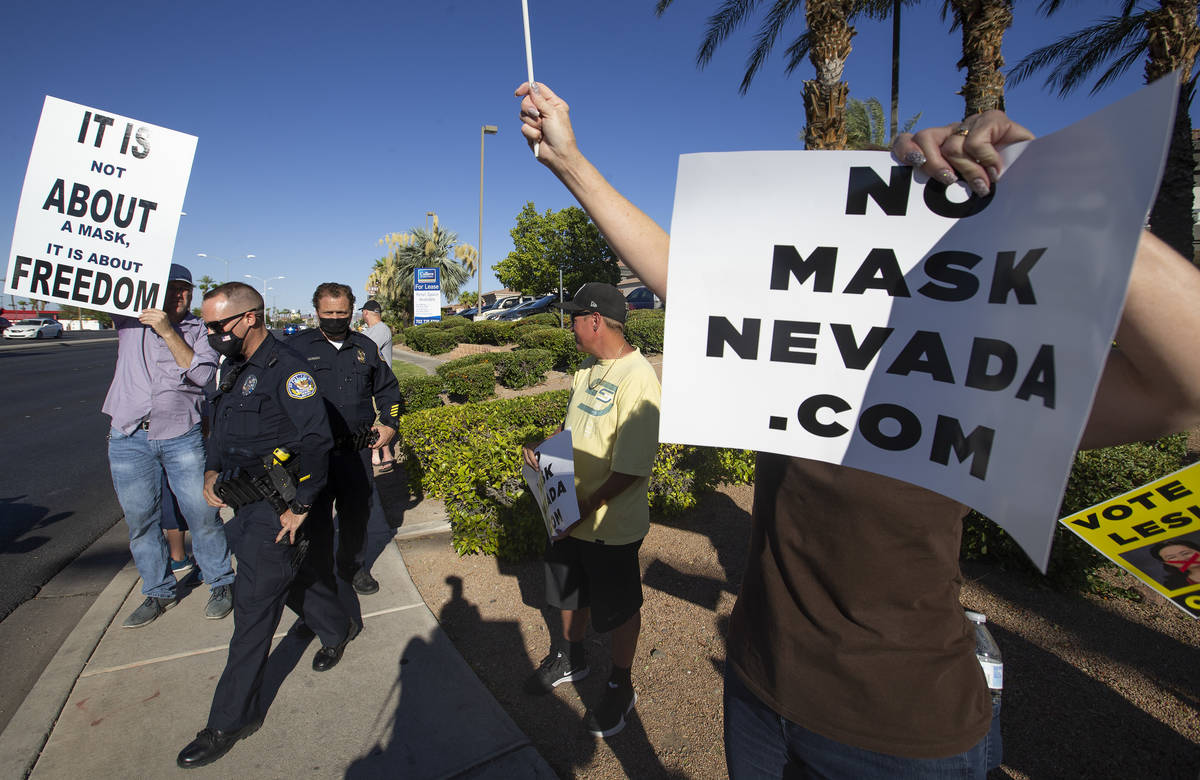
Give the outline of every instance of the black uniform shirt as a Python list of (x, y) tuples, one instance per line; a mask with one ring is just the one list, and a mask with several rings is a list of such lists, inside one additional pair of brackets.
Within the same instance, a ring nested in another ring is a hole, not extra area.
[(301, 459), (296, 499), (300, 504), (311, 505), (326, 481), (328, 456), (332, 443), (328, 419), (316, 382), (299, 355), (268, 333), (265, 340), (248, 360), (241, 362), (224, 361), (219, 368), (213, 387), (219, 388), (233, 370), (238, 372), (229, 390), (217, 393), (213, 401), (213, 421), (206, 463), (206, 470), (221, 471), (235, 467), (257, 466), (277, 447), (282, 447)]
[(315, 377), (321, 394), (325, 399), (331, 428), (335, 438), (347, 436), (375, 422), (376, 414), (371, 402), (373, 397), (381, 423), (394, 429), (398, 427), (400, 396), (397, 381), (391, 367), (386, 365), (379, 354), (378, 346), (366, 335), (351, 331), (338, 350), (317, 327), (296, 334), (287, 343), (305, 359), (305, 364)]

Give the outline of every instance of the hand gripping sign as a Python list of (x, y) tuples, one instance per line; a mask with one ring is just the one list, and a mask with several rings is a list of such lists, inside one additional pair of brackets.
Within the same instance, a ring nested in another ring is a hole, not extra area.
[(161, 308), (178, 226), (197, 141), (194, 136), (47, 96), (43, 107), (20, 199), (4, 286), (9, 294), (136, 317), (144, 308)]
[(1129, 571), (1192, 617), (1200, 617), (1200, 464), (1193, 465), (1060, 520), (1063, 525), (1117, 565)]
[(556, 541), (565, 537), (581, 519), (575, 489), (572, 439), (570, 430), (566, 430), (547, 439), (537, 448), (536, 454), (541, 469), (533, 469), (522, 461), (522, 469), (524, 477), (538, 503), (551, 541)]

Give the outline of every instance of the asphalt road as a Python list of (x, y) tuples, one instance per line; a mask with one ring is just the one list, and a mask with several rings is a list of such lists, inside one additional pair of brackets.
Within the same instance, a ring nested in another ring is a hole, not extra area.
[(62, 339), (33, 342), (1, 341), (0, 346), (0, 447), (3, 465), (0, 469), (0, 622), (19, 605), (36, 595), (39, 589), (121, 518), (107, 463), (106, 446), (108, 419), (100, 410), (115, 365), (116, 339), (112, 332), (65, 334)]

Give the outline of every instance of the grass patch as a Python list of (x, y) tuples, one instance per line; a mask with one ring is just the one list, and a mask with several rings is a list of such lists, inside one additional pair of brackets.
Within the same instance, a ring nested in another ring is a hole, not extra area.
[(418, 365), (398, 359), (394, 359), (392, 363), (393, 370), (398, 380), (410, 377), (427, 376), (425, 369)]

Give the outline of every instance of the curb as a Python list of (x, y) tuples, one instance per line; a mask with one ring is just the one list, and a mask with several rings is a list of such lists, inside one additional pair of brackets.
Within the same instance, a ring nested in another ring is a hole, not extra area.
[(102, 591), (59, 649), (0, 736), (0, 777), (25, 778), (32, 771), (50, 734), (82, 671), (122, 605), (137, 582), (139, 574), (131, 562), (124, 567)]

